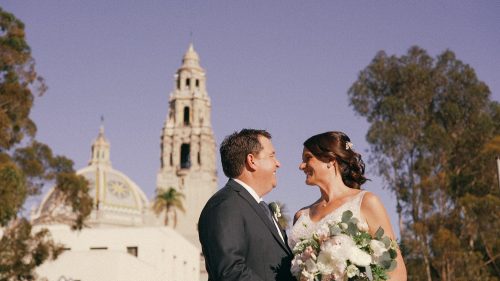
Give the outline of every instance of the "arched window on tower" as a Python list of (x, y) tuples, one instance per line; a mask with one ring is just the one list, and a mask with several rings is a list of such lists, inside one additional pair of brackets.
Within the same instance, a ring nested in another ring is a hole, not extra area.
[(189, 107), (186, 106), (184, 109), (184, 125), (188, 126), (189, 124), (190, 126), (190, 111)]
[(198, 151), (197, 158), (198, 165), (201, 165), (201, 153), (199, 152)]
[(189, 88), (190, 86), (190, 78), (187, 78), (186, 81), (186, 87)]
[(190, 159), (190, 145), (188, 144), (182, 144), (181, 147), (181, 158), (180, 165), (181, 169), (186, 169), (190, 168), (191, 164)]
[(196, 88), (199, 88), (199, 83), (200, 85), (199, 80), (200, 79), (196, 79), (195, 84)]

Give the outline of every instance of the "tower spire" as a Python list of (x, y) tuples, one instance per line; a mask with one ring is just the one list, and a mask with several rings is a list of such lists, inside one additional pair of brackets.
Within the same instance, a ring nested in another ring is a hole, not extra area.
[(92, 151), (91, 158), (89, 165), (102, 165), (111, 166), (110, 155), (110, 145), (105, 137), (104, 132), (104, 118), (105, 117), (101, 116), (101, 123), (98, 135), (95, 141), (93, 142), (91, 150)]
[(184, 68), (203, 72), (203, 70), (200, 65), (199, 62), (199, 56), (197, 52), (195, 50), (192, 41), (189, 45), (188, 49), (185, 54), (182, 61), (182, 65), (181, 69)]

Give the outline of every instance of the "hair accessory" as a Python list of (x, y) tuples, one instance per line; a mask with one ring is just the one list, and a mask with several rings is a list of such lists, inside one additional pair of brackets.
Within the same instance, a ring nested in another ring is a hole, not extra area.
[(346, 144), (345, 148), (346, 150), (350, 150), (351, 149), (352, 151), (353, 146), (354, 146), (352, 142), (347, 141)]

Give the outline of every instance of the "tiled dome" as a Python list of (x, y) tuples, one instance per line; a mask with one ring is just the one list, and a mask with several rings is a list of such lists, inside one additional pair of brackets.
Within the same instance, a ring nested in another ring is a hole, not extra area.
[[(89, 194), (94, 200), (94, 207), (88, 222), (91, 225), (144, 225), (144, 216), (149, 206), (147, 198), (142, 190), (128, 177), (120, 171), (113, 169), (109, 156), (110, 145), (104, 136), (104, 129), (101, 127), (99, 134), (92, 146), (92, 156), (88, 166), (78, 171), (77, 174), (82, 176), (89, 181)], [(32, 219), (36, 223), (50, 223), (63, 222), (71, 218), (71, 214), (70, 209), (62, 204), (57, 192), (55, 188), (52, 188), (43, 200)]]

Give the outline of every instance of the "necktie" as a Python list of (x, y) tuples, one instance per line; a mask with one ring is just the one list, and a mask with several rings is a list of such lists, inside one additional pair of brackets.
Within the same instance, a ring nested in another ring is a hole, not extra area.
[(259, 204), (262, 208), (266, 214), (269, 219), (274, 223), (273, 217), (272, 215), (269, 207), (265, 201), (261, 201)]

